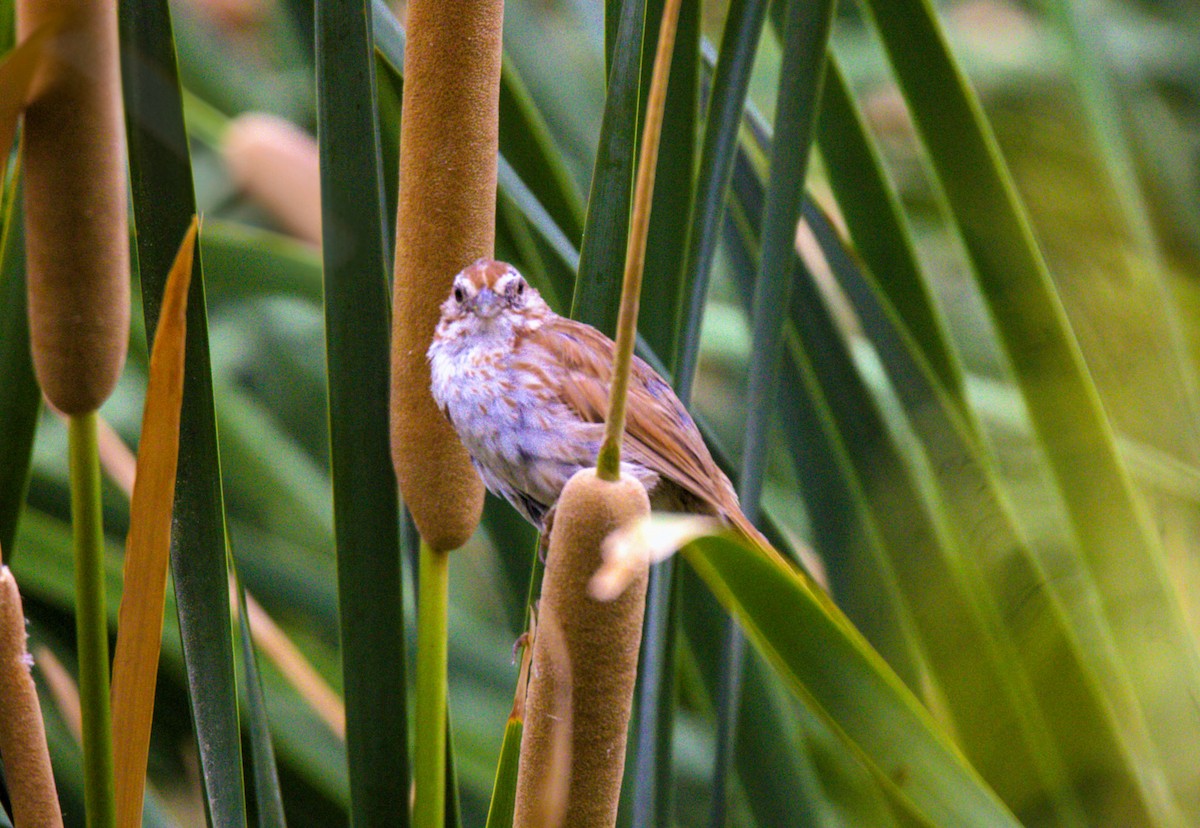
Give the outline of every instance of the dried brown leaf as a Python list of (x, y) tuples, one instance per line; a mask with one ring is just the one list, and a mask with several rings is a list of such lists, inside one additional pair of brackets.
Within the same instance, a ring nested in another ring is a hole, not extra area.
[(124, 590), (120, 606), (112, 688), (117, 824), (126, 828), (136, 828), (141, 822), (151, 724), (161, 643), (179, 441), (179, 424), (183, 385), (187, 298), (199, 221), (193, 219), (169, 274), (152, 354), (132, 500), (124, 573)]

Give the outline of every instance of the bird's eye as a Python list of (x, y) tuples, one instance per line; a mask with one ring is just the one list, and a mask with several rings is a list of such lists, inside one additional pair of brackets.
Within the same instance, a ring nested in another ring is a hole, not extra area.
[(453, 291), (453, 296), (456, 303), (461, 304), (465, 301), (465, 295), (464, 290), (460, 287), (456, 286)]
[(523, 279), (518, 277), (505, 282), (504, 290), (505, 295), (510, 303), (515, 302), (523, 297), (525, 285)]

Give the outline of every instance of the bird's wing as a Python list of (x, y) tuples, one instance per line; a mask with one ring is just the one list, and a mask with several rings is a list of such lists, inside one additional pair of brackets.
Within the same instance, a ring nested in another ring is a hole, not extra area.
[[(725, 517), (740, 516), (736, 495), (729, 481), (717, 466), (692, 419), (669, 385), (642, 360), (634, 357), (628, 394), (624, 449), (627, 459), (652, 470), (687, 491)], [(529, 334), (566, 377), (555, 383), (549, 375), (545, 377), (546, 387), (557, 393), (561, 401), (586, 422), (603, 423), (607, 412), (614, 342), (592, 327), (557, 315)]]

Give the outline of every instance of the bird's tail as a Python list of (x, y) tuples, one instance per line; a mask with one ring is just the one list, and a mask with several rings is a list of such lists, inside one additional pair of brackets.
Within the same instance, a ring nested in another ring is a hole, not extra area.
[(776, 549), (761, 531), (754, 526), (739, 509), (726, 514), (725, 518), (736, 531), (768, 557), (787, 569), (799, 575), (829, 607), (833, 607), (832, 600), (828, 598), (828, 587), (822, 562), (815, 552), (804, 546), (797, 550), (800, 558), (799, 564), (785, 556)]
[(726, 513), (725, 518), (734, 529), (753, 545), (758, 548), (769, 557), (786, 566), (790, 569), (794, 569), (795, 565), (786, 559), (740, 510), (736, 509)]

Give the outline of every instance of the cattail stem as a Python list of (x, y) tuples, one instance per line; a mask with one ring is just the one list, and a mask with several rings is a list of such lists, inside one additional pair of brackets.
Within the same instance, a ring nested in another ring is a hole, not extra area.
[(597, 461), (597, 473), (600, 478), (610, 482), (618, 479), (620, 466), (620, 449), (624, 434), (627, 393), (636, 333), (643, 270), (662, 121), (675, 38), (680, 0), (666, 0), (664, 7), (647, 105), (646, 115), (634, 193), (634, 199), (622, 287), (622, 298), (618, 321), (612, 383), (604, 438)]
[(96, 413), (72, 416), (69, 420), (70, 475), (75, 566), (77, 644), (79, 663), (79, 681), (83, 720), (83, 751), (87, 821), (90, 828), (106, 828), (115, 824), (114, 770), (111, 725), (108, 632), (105, 605), (104, 550), (100, 489), (101, 478), (98, 453)]
[(423, 540), (419, 546), (416, 730), (414, 781), (416, 789), (414, 812), (414, 824), (423, 828), (436, 828), (444, 823), (446, 763), (447, 629), (449, 554), (434, 549)]

